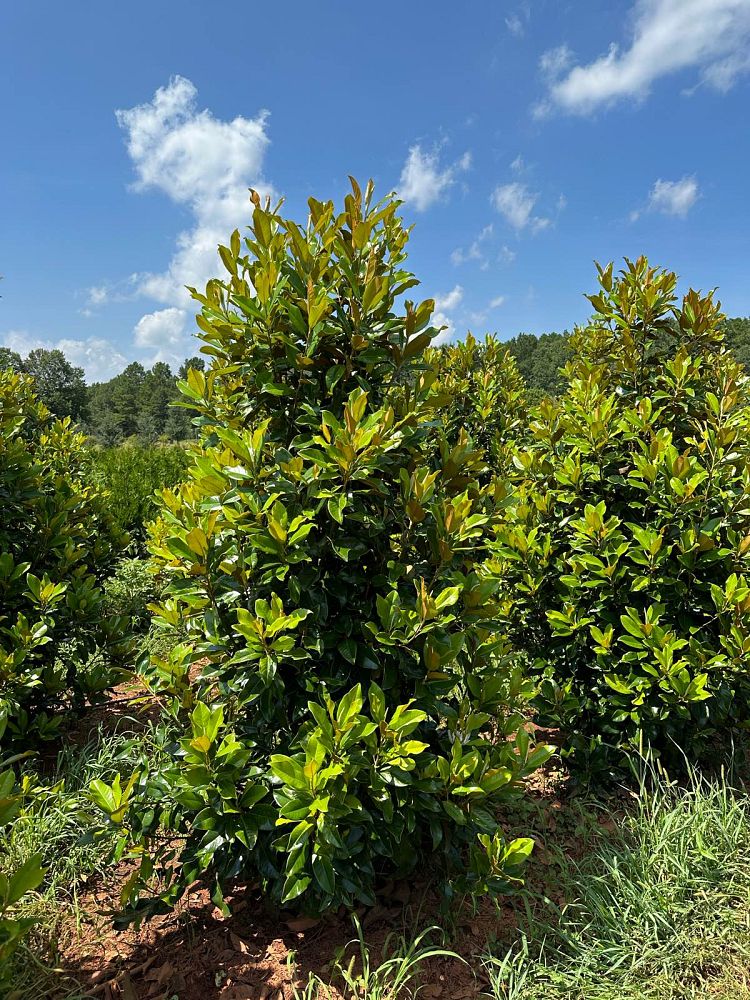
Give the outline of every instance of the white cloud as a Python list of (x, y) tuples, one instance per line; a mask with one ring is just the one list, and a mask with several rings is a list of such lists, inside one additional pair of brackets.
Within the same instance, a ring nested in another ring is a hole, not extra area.
[(655, 183), (650, 193), (649, 204), (650, 209), (668, 214), (682, 216), (686, 215), (698, 197), (698, 184), (694, 177), (686, 176), (677, 181), (665, 181), (659, 178)]
[(516, 252), (507, 245), (503, 245), (498, 256), (498, 261), (504, 264), (509, 264), (513, 262), (517, 256)]
[(446, 327), (431, 342), (436, 345), (447, 342), (454, 333), (454, 321), (449, 314), (459, 306), (463, 298), (463, 288), (457, 284), (451, 291), (443, 295), (434, 296), (435, 308), (432, 318), (432, 325), (436, 327)]
[(504, 18), (506, 26), (509, 32), (516, 37), (520, 38), (524, 37), (530, 18), (530, 7), (527, 2), (521, 4), (518, 10), (512, 12)]
[(519, 231), (529, 227), (535, 232), (540, 231), (550, 225), (550, 218), (532, 215), (533, 210), (538, 200), (538, 194), (531, 191), (524, 183), (517, 181), (498, 186), (491, 195), (491, 202), (495, 208), (513, 228)]
[(538, 116), (557, 108), (565, 112), (584, 115), (623, 99), (645, 97), (659, 78), (690, 69), (697, 73), (697, 80), (722, 91), (728, 90), (742, 73), (750, 71), (750, 0), (637, 0), (631, 12), (632, 38), (624, 49), (613, 41), (607, 53), (588, 64), (569, 68), (559, 54), (565, 49), (553, 50), (542, 57), (542, 68), (550, 78), (548, 98), (535, 110)]
[(126, 134), (127, 148), (136, 170), (136, 190), (158, 189), (178, 204), (187, 206), (193, 214), (194, 226), (178, 235), (176, 250), (168, 267), (163, 273), (140, 275), (139, 290), (146, 295), (170, 306), (183, 306), (190, 301), (184, 285), (202, 287), (210, 277), (224, 273), (216, 252), (218, 243), (226, 243), (232, 230), (242, 225), (250, 214), (248, 188), (253, 187), (266, 194), (271, 190), (263, 178), (263, 160), (269, 141), (267, 134), (267, 112), (261, 111), (256, 118), (237, 117), (230, 121), (218, 120), (209, 110), (198, 110), (196, 89), (190, 80), (175, 75), (168, 85), (157, 90), (152, 100), (136, 107), (116, 112), (117, 121)]
[(491, 237), (493, 233), (493, 225), (491, 223), (484, 227), (467, 249), (457, 248), (451, 253), (451, 259), (454, 265), (458, 266), (464, 263), (475, 260), (480, 262), (480, 267), (485, 270), (489, 265), (484, 252), (483, 246)]
[(506, 302), (506, 296), (502, 295), (498, 295), (490, 300), (486, 307), (479, 311), (469, 313), (469, 319), (471, 323), (477, 326), (486, 322), (489, 313), (494, 310), (501, 307)]
[[(657, 180), (650, 191), (645, 210), (673, 216), (685, 217), (699, 197), (699, 187), (696, 178), (687, 175), (679, 180), (673, 181)], [(642, 213), (641, 209), (631, 212), (631, 221), (635, 221)]]
[(436, 310), (444, 310), (449, 311), (454, 309), (461, 303), (463, 296), (463, 289), (460, 285), (456, 285), (451, 291), (442, 296), (436, 296), (434, 301)]
[(64, 338), (54, 341), (45, 340), (22, 331), (10, 331), (5, 334), (0, 334), (0, 344), (23, 355), (36, 348), (51, 350), (58, 349), (62, 351), (70, 363), (84, 369), (87, 381), (92, 382), (108, 380), (121, 371), (128, 363), (128, 359), (116, 349), (114, 345), (104, 338), (92, 337), (84, 339), (74, 339)]
[(540, 58), (539, 64), (541, 72), (546, 79), (553, 81), (557, 80), (560, 76), (571, 64), (574, 58), (573, 53), (566, 43), (546, 51)]
[(418, 143), (410, 148), (408, 156), (401, 173), (398, 190), (399, 197), (406, 202), (413, 204), (417, 211), (423, 211), (442, 198), (447, 191), (454, 183), (458, 174), (469, 169), (471, 165), (471, 152), (466, 152), (455, 163), (441, 168), (438, 150), (425, 152)]
[(107, 286), (93, 286), (88, 289), (87, 296), (87, 305), (90, 307), (96, 307), (104, 304), (108, 301), (109, 293)]
[(134, 328), (135, 346), (155, 352), (150, 357), (150, 365), (161, 360), (173, 365), (179, 364), (187, 355), (194, 353), (194, 345), (187, 329), (187, 321), (188, 315), (186, 311), (175, 307), (170, 307), (143, 315)]

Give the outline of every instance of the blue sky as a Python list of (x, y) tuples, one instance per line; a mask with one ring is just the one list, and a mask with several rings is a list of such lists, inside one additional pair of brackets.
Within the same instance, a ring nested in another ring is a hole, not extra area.
[(571, 327), (588, 315), (583, 293), (594, 288), (594, 262), (646, 253), (696, 287), (716, 287), (729, 315), (750, 314), (750, 0), (529, 0), (355, 4), (335, 0), (258, 4), (241, 0), (230, 7), (196, 0), (65, 4), (30, 0), (3, 6), (0, 21), (2, 143), (0, 178), (0, 342), (23, 352), (35, 346), (59, 346), (94, 379), (112, 376), (130, 359), (174, 361), (195, 352), (191, 304), (182, 287), (220, 273), (214, 245), (247, 222), (246, 191), (250, 185), (285, 196), (288, 213), (304, 216), (307, 196), (342, 198), (349, 174), (374, 179), (381, 194), (398, 189), (407, 221), (415, 223), (410, 262), (451, 337), (496, 330), (503, 336)]

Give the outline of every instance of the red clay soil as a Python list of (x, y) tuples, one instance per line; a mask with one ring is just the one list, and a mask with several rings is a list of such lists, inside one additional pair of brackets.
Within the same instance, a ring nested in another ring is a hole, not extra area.
[[(57, 966), (67, 972), (85, 996), (104, 1000), (291, 1000), (294, 985), (302, 989), (311, 972), (330, 982), (333, 962), (351, 942), (355, 932), (350, 915), (344, 912), (318, 921), (273, 915), (265, 909), (257, 889), (247, 885), (226, 898), (232, 912), (226, 919), (211, 901), (208, 890), (196, 886), (171, 914), (155, 918), (138, 929), (114, 931), (111, 918), (118, 908), (120, 890), (129, 873), (128, 864), (121, 864), (77, 894), (77, 916), (63, 917), (57, 943)], [(487, 989), (480, 956), (494, 943), (500, 951), (514, 939), (517, 903), (510, 897), (498, 903), (485, 899), (474, 909), (468, 901), (453, 910), (448, 920), (440, 913), (439, 894), (426, 880), (384, 884), (375, 907), (358, 911), (374, 967), (391, 952), (392, 938), (403, 934), (410, 941), (424, 928), (439, 924), (447, 928), (450, 949), (465, 957), (469, 964), (450, 958), (433, 959), (420, 967), (421, 996), (428, 1000), (468, 1000)], [(559, 796), (560, 776), (549, 770), (537, 778), (531, 794), (542, 807), (534, 811), (534, 834), (538, 844), (529, 872), (530, 879), (559, 905), (565, 901), (554, 897), (554, 874), (545, 847), (546, 836), (555, 831), (564, 806)], [(114, 692), (112, 701), (81, 720), (76, 739), (84, 739), (101, 723), (108, 729), (125, 717), (131, 720), (143, 704), (139, 692), (126, 684)], [(566, 821), (555, 835), (575, 853), (577, 837)], [(528, 832), (527, 820), (521, 819), (520, 832)], [(335, 1000), (339, 995), (334, 982), (330, 996)], [(351, 945), (346, 953), (347, 959), (357, 951)], [(437, 934), (429, 942), (438, 944)]]
[[(294, 985), (303, 988), (311, 971), (329, 983), (334, 960), (353, 939), (354, 930), (350, 915), (342, 912), (319, 921), (268, 914), (256, 889), (244, 888), (226, 897), (233, 915), (226, 919), (211, 901), (208, 890), (198, 887), (188, 894), (173, 913), (155, 918), (137, 930), (113, 931), (111, 915), (117, 909), (119, 890), (129, 872), (124, 864), (113, 870), (110, 876), (79, 896), (79, 924), (72, 921), (61, 932), (59, 965), (66, 969), (90, 996), (110, 1000), (214, 1000), (291, 1000)], [(421, 996), (429, 1000), (469, 1000), (487, 989), (480, 956), (493, 944), (501, 952), (512, 942), (517, 925), (516, 902), (511, 896), (497, 904), (487, 898), (475, 909), (467, 903), (451, 912), (448, 922), (440, 912), (438, 893), (425, 882), (385, 884), (375, 907), (358, 911), (374, 966), (392, 951), (391, 937), (403, 935), (410, 941), (424, 928), (439, 924), (447, 928), (450, 949), (465, 957), (469, 965), (450, 958), (434, 959), (420, 967)], [(559, 906), (566, 902), (553, 890), (555, 879), (542, 835), (537, 834), (538, 847), (529, 874), (530, 880)], [(546, 833), (553, 833), (561, 801), (548, 799)], [(357, 952), (353, 946), (347, 950), (347, 959)], [(334, 981), (331, 997), (339, 997)], [(439, 943), (435, 934), (429, 943)]]
[[(328, 982), (333, 960), (354, 934), (350, 916), (343, 914), (316, 921), (297, 918), (280, 919), (266, 914), (257, 892), (247, 890), (228, 898), (233, 916), (225, 919), (212, 903), (206, 890), (195, 890), (172, 915), (156, 918), (138, 930), (114, 931), (105, 911), (114, 907), (122, 872), (109, 885), (98, 887), (79, 900), (81, 910), (88, 914), (63, 944), (60, 963), (91, 996), (109, 1000), (177, 997), (181, 1000), (287, 1000), (293, 995), (292, 982), (301, 988), (312, 971)], [(374, 965), (388, 952), (388, 937), (393, 934), (410, 936), (436, 921), (437, 899), (426, 888), (399, 883), (373, 909), (359, 912)], [(421, 969), (422, 996), (448, 1000), (467, 1000), (481, 992), (487, 983), (466, 964), (448, 958), (433, 960)], [(461, 916), (450, 946), (461, 955), (480, 955), (489, 940), (505, 936), (516, 925), (512, 909), (486, 905), (477, 914)]]

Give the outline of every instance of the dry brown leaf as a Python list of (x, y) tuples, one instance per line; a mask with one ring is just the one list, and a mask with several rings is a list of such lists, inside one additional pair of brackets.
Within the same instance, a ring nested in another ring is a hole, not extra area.
[(174, 967), (171, 962), (167, 961), (160, 966), (153, 968), (147, 971), (144, 977), (147, 981), (156, 983), (160, 986), (167, 982), (174, 973)]
[(235, 951), (240, 952), (244, 954), (248, 954), (250, 950), (248, 944), (235, 933), (230, 931), (230, 941)]
[(219, 995), (222, 1000), (255, 1000), (255, 996), (252, 988), (242, 985), (233, 985), (222, 990)]
[(139, 1000), (130, 976), (126, 973), (119, 978), (118, 982), (122, 994), (123, 1000)]

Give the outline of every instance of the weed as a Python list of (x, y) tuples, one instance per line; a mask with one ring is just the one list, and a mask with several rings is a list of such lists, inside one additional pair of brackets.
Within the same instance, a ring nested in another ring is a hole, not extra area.
[[(354, 914), (353, 919), (357, 935), (337, 957), (334, 963), (332, 980), (340, 980), (344, 987), (337, 990), (348, 1000), (394, 1000), (402, 996), (410, 997), (417, 993), (411, 986), (418, 974), (420, 965), (431, 958), (446, 957), (464, 961), (455, 952), (425, 943), (433, 933), (441, 931), (435, 926), (422, 931), (409, 945), (403, 935), (395, 941), (390, 935), (383, 948), (384, 960), (378, 965), (374, 965), (358, 918)], [(301, 989), (293, 984), (295, 1000), (316, 1000), (321, 996), (327, 998), (331, 996), (331, 987), (315, 974), (310, 973), (307, 981)], [(355, 953), (345, 962), (346, 949), (352, 945), (356, 947)], [(290, 955), (290, 971), (292, 971), (294, 956)]]

